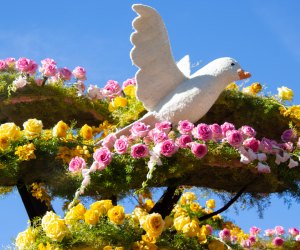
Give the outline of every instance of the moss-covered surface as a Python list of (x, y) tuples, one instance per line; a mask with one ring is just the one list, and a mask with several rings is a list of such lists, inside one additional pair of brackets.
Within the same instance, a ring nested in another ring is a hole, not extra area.
[(0, 123), (13, 122), (20, 126), (29, 118), (35, 118), (43, 121), (44, 127), (47, 128), (54, 126), (60, 119), (70, 124), (73, 121), (77, 121), (77, 125), (81, 126), (87, 123), (88, 124), (97, 126), (105, 120), (111, 120), (106, 101), (90, 101), (87, 97), (77, 96), (75, 88), (70, 87), (66, 87), (58, 85), (52, 85), (38, 86), (32, 82), (28, 85), (21, 89), (19, 89), (15, 92), (8, 92), (7, 88), (14, 79), (15, 76), (8, 74), (0, 74)]

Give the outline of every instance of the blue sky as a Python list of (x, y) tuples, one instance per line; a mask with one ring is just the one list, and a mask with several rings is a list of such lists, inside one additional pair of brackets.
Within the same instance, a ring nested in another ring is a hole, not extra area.
[[(214, 0), (208, 1), (193, 0), (187, 1), (140, 1), (157, 9), (161, 14), (167, 26), (175, 60), (180, 60), (186, 53), (190, 55), (192, 63), (200, 67), (218, 57), (229, 56), (237, 59), (244, 68), (252, 73), (251, 82), (258, 81), (266, 86), (265, 92), (276, 93), (276, 88), (284, 85), (294, 90), (295, 94), (294, 103), (300, 103), (300, 80), (298, 76), (300, 69), (300, 2), (296, 0), (283, 1), (273, 0), (218, 1)], [(34, 0), (30, 1), (13, 0), (1, 2), (0, 58), (13, 57), (28, 57), (38, 62), (47, 57), (55, 59), (59, 66), (65, 66), (71, 69), (79, 65), (85, 67), (87, 71), (87, 84), (96, 84), (102, 87), (110, 78), (121, 82), (135, 75), (136, 69), (131, 63), (129, 55), (132, 46), (129, 40), (129, 36), (132, 31), (131, 23), (136, 14), (131, 10), (131, 6), (135, 1), (123, 0), (100, 1), (96, 0), (80, 1), (66, 1), (53, 0), (49, 2)], [(265, 229), (280, 224), (286, 227), (296, 226), (300, 227), (299, 211), (300, 205), (295, 203), (289, 211), (282, 201), (274, 197), (270, 208), (264, 210), (264, 220), (259, 219), (255, 208), (235, 215), (233, 208), (227, 214), (246, 230), (253, 225), (259, 226)], [(18, 195), (15, 191), (14, 193), (5, 198), (0, 199), (0, 246), (6, 244), (21, 231), (25, 229), (27, 221), (27, 215)], [(55, 207), (58, 211), (62, 201), (55, 201)]]

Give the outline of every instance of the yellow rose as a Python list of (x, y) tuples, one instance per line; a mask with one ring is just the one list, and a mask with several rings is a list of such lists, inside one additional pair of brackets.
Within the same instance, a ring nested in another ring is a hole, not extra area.
[(142, 239), (143, 241), (155, 244), (156, 242), (156, 238), (154, 237), (148, 236), (150, 235), (144, 234), (146, 235), (142, 235)]
[(138, 223), (143, 224), (141, 223), (145, 220), (144, 219), (148, 214), (144, 209), (140, 207), (137, 207), (133, 210), (132, 215), (132, 219), (133, 219), (135, 223)]
[(164, 225), (165, 223), (160, 214), (156, 213), (152, 213), (152, 214), (147, 215), (143, 224), (141, 225), (148, 235), (152, 237), (158, 237), (162, 232), (164, 228)]
[(207, 243), (207, 239), (205, 234), (201, 232), (196, 236), (198, 237), (198, 241), (200, 244), (204, 244)]
[(213, 199), (209, 199), (211, 200), (207, 200), (206, 203), (206, 207), (211, 209), (215, 208), (215, 200)]
[(190, 223), (191, 219), (190, 221), (190, 217), (186, 216), (182, 215), (184, 216), (181, 216), (174, 218), (174, 226), (177, 231), (181, 231), (184, 226), (189, 223)]
[(125, 94), (126, 95), (131, 97), (135, 97), (136, 95), (136, 87), (133, 85), (127, 85), (123, 90)]
[(119, 206), (115, 206), (110, 209), (109, 210), (107, 214), (111, 222), (113, 222), (115, 224), (119, 225), (123, 224), (125, 218), (124, 207), (117, 205)]
[(111, 209), (113, 207), (112, 202), (111, 200), (99, 200), (101, 201), (94, 202), (94, 203), (90, 205), (90, 209), (97, 210), (99, 211), (100, 215), (106, 215), (109, 209)]
[(54, 126), (53, 131), (53, 136), (58, 137), (66, 137), (67, 133), (67, 131), (69, 128), (69, 127), (65, 122), (61, 121), (60, 121)]
[(102, 249), (105, 250), (113, 250), (113, 247), (111, 246), (106, 246)]
[(89, 211), (88, 209), (84, 215), (84, 219), (86, 224), (92, 225), (96, 225), (98, 223), (100, 216), (100, 214), (98, 210), (92, 210), (90, 209)]
[(191, 202), (197, 199), (196, 195), (192, 192), (185, 192), (182, 196), (180, 200), (180, 204), (186, 204)]
[(21, 135), (20, 128), (16, 125), (13, 123), (5, 123), (0, 126), (0, 135), (4, 136), (4, 135), (10, 139), (8, 140), (15, 140), (19, 139)]
[(66, 224), (70, 225), (80, 220), (84, 219), (84, 215), (86, 211), (86, 210), (82, 204), (80, 202), (79, 204), (72, 208), (68, 211), (65, 217), (65, 220)]
[(18, 234), (17, 238), (15, 243), (18, 249), (22, 250), (28, 248), (26, 247), (30, 247), (35, 241), (35, 235), (36, 237), (34, 230), (32, 228), (28, 228), (28, 229)]
[(278, 97), (283, 101), (292, 101), (294, 94), (292, 90), (284, 86), (280, 87), (282, 88), (277, 88), (278, 92)]
[(134, 242), (132, 246), (132, 250), (158, 250), (158, 248), (155, 244), (143, 241), (136, 241), (138, 242)]
[(45, 231), (48, 226), (51, 222), (52, 220), (56, 220), (60, 219), (60, 216), (59, 216), (52, 211), (47, 211), (45, 215), (43, 217), (41, 223), (43, 230)]
[(41, 134), (42, 128), (43, 126), (42, 121), (35, 119), (28, 119), (27, 121), (23, 123), (23, 124), (25, 135), (28, 139), (32, 139), (35, 138)]
[(225, 248), (224, 244), (221, 242), (217, 240), (212, 240), (208, 245), (208, 249), (211, 250), (224, 250)]
[(187, 211), (185, 209), (178, 205), (177, 204), (173, 210), (174, 214), (174, 218), (176, 218), (180, 216), (185, 216), (187, 215)]
[(63, 219), (54, 219), (50, 221), (46, 228), (45, 232), (47, 237), (49, 237), (51, 240), (61, 242), (65, 236), (69, 233), (69, 230)]
[(226, 90), (237, 90), (235, 91), (239, 90), (239, 89), (238, 85), (234, 82), (232, 82), (228, 84), (226, 88)]
[(93, 131), (92, 127), (91, 127), (86, 124), (80, 129), (80, 136), (85, 140), (89, 140), (93, 139)]
[(190, 202), (190, 208), (193, 212), (197, 212), (201, 210), (203, 208), (199, 205), (200, 204), (196, 202), (192, 202), (191, 204)]
[(144, 206), (147, 212), (148, 212), (154, 207), (155, 203), (154, 204), (153, 200), (150, 199), (146, 199), (145, 202)]
[(114, 101), (110, 102), (108, 108), (109, 112), (112, 112), (118, 108), (116, 107), (115, 107), (114, 103), (112, 102)]
[(9, 137), (6, 135), (4, 135), (0, 134), (0, 149), (3, 150), (7, 149), (8, 148), (10, 144), (9, 143)]
[(182, 232), (188, 237), (194, 237), (198, 234), (200, 230), (199, 223), (195, 220), (191, 220), (189, 223), (185, 224), (182, 228)]
[(123, 97), (118, 96), (113, 100), (114, 104), (114, 107), (118, 108), (119, 107), (125, 107), (127, 104), (127, 99)]
[(15, 155), (17, 155), (19, 158), (19, 160), (24, 161), (28, 161), (32, 159), (36, 159), (36, 155), (34, 153), (35, 149), (36, 149), (34, 144), (32, 143), (21, 146), (19, 146), (16, 148)]

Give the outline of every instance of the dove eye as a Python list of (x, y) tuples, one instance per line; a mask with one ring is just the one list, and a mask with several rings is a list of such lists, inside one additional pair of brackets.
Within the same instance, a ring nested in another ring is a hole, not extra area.
[(236, 63), (231, 63), (231, 66), (234, 66), (235, 64)]

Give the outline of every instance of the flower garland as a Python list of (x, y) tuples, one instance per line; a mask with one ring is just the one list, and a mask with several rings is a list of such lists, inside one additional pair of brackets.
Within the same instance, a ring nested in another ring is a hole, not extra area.
[(88, 249), (102, 249), (106, 250), (113, 249), (123, 250), (128, 249), (136, 250), (149, 249), (155, 250), (160, 249), (207, 249), (212, 250), (223, 249), (283, 249), (298, 249), (300, 242), (300, 234), (298, 228), (290, 228), (287, 235), (282, 226), (277, 226), (273, 229), (267, 229), (262, 237), (260, 228), (254, 226), (250, 228), (249, 233), (245, 232), (231, 222), (224, 220), (219, 214), (210, 219), (203, 221), (197, 220), (202, 216), (213, 212), (216, 205), (213, 199), (207, 200), (203, 207), (198, 203), (196, 195), (192, 192), (185, 192), (169, 216), (163, 218), (157, 213), (149, 213), (149, 204), (154, 201), (139, 204), (131, 214), (126, 214), (123, 206), (112, 204), (111, 200), (102, 200), (92, 203), (88, 210), (83, 204), (79, 203), (67, 212), (63, 219), (52, 212), (47, 212), (45, 216), (33, 226), (18, 235), (16, 239), (16, 245), (19, 250), (34, 249), (86, 249), (83, 247), (91, 247)]
[(97, 171), (101, 172), (109, 166), (113, 159), (117, 155), (134, 159), (147, 159), (148, 170), (147, 179), (142, 185), (142, 189), (147, 186), (147, 181), (152, 179), (153, 172), (157, 166), (163, 165), (162, 158), (172, 158), (179, 150), (188, 152), (198, 159), (202, 159), (209, 153), (208, 144), (213, 144), (215, 149), (225, 144), (233, 149), (240, 157), (240, 162), (246, 166), (250, 166), (259, 174), (271, 174), (271, 169), (269, 164), (276, 165), (285, 165), (285, 168), (291, 169), (299, 166), (298, 156), (300, 141), (294, 129), (285, 130), (282, 134), (280, 143), (267, 138), (257, 139), (255, 130), (250, 126), (246, 125), (236, 129), (233, 123), (226, 122), (221, 125), (215, 123), (210, 125), (203, 123), (196, 125), (186, 120), (182, 120), (173, 131), (171, 123), (166, 121), (155, 124), (155, 128), (149, 129), (151, 127), (141, 122), (136, 122), (132, 127), (128, 136), (121, 135), (118, 139), (113, 132), (103, 139), (102, 146), (94, 151), (93, 158), (94, 161), (88, 170), (82, 159), (74, 158), (70, 161), (69, 169), (75, 169), (82, 172), (83, 180), (81, 186), (75, 196), (73, 203), (78, 199), (79, 195), (84, 193), (85, 188), (90, 184), (91, 179), (90, 175)]

